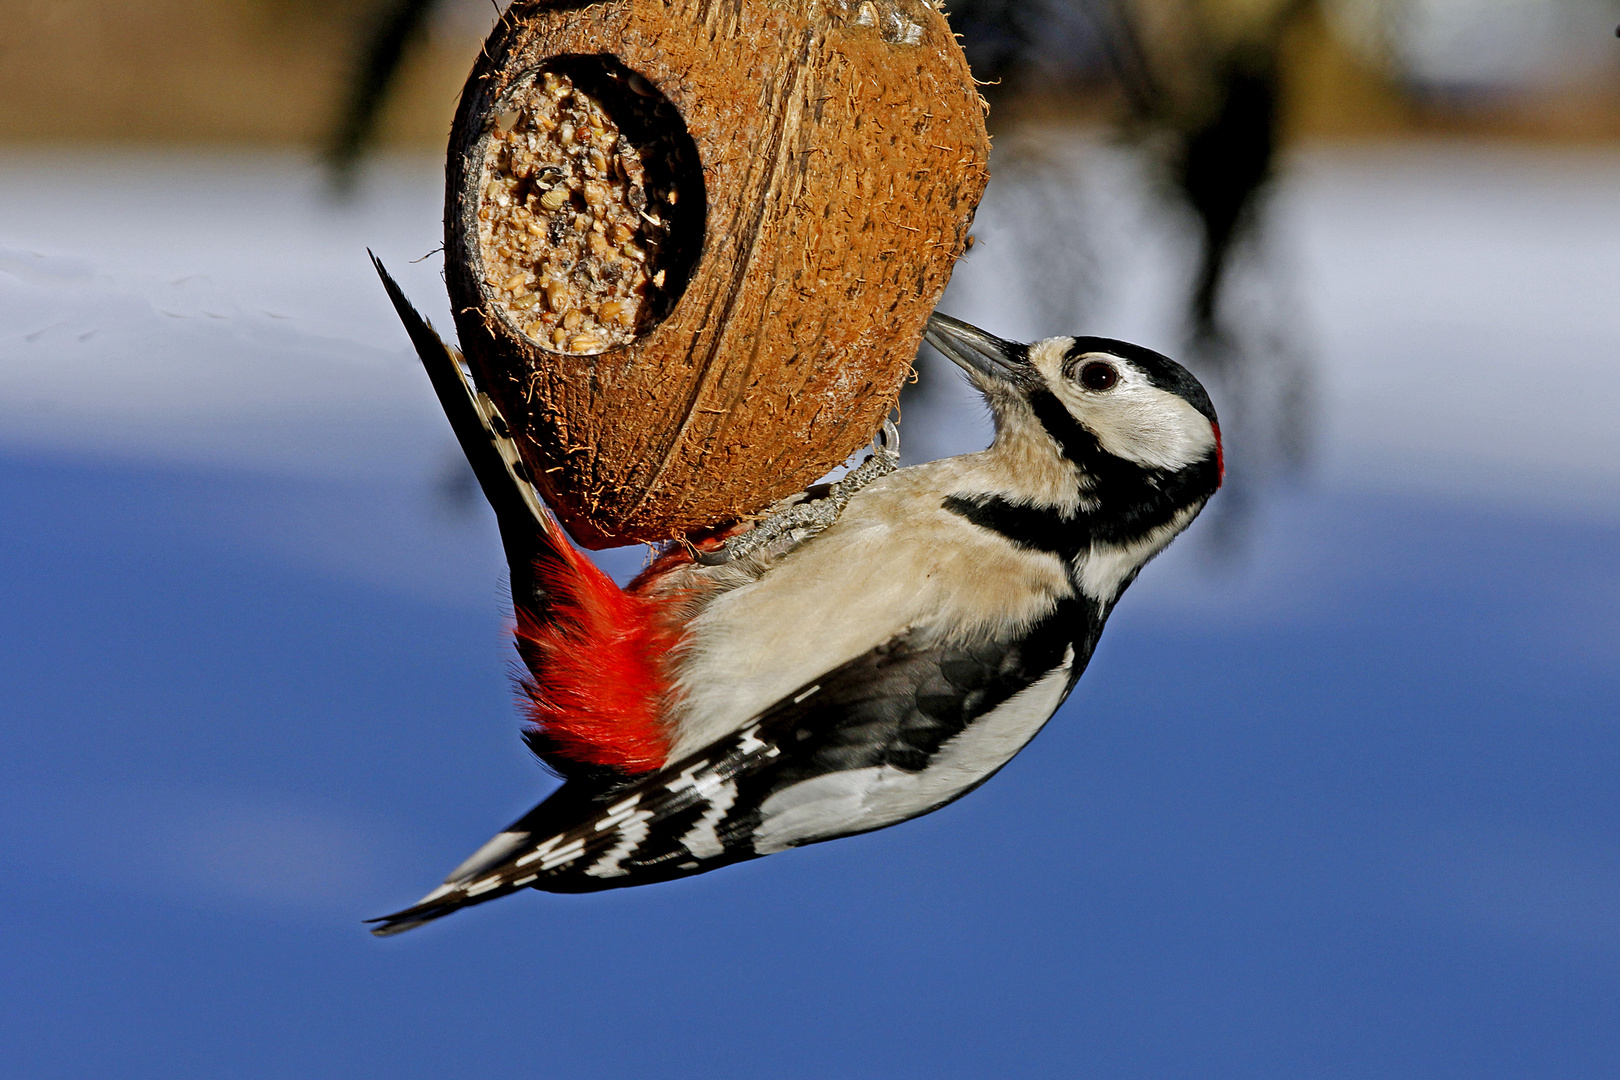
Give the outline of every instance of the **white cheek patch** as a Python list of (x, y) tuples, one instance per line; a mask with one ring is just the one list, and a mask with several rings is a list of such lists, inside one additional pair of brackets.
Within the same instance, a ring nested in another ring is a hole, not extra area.
[(1064, 374), (1065, 353), (1070, 339), (1055, 338), (1031, 346), (1031, 359), (1061, 403), (1090, 430), (1107, 453), (1155, 469), (1177, 470), (1209, 456), (1216, 449), (1212, 423), (1182, 397), (1154, 386), (1143, 372), (1121, 358), (1102, 352), (1089, 354), (1113, 364), (1120, 374), (1119, 383), (1105, 392), (1086, 391)]
[(1177, 470), (1204, 458), (1214, 451), (1215, 439), (1211, 422), (1182, 398), (1146, 383), (1129, 383), (1123, 380), (1110, 392), (1094, 396), (1097, 400), (1081, 402), (1079, 407), (1065, 402), (1097, 436), (1103, 449), (1117, 456), (1151, 468)]

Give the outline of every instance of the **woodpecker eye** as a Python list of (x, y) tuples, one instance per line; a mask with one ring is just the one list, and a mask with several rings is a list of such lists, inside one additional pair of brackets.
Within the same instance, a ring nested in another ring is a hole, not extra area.
[(1105, 391), (1117, 384), (1119, 376), (1116, 368), (1111, 364), (1100, 361), (1092, 361), (1085, 364), (1079, 372), (1079, 381), (1086, 388), (1093, 391)]

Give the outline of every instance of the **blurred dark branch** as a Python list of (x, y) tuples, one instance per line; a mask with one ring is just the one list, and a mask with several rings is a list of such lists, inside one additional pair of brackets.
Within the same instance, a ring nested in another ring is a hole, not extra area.
[(334, 183), (341, 191), (352, 187), (358, 161), (374, 135), (378, 117), (399, 71), (408, 47), (419, 35), (438, 0), (392, 0), (383, 9), (365, 42), (349, 85), (350, 92), (326, 152)]
[(1190, 309), (1196, 335), (1206, 338), (1218, 337), (1217, 306), (1225, 270), (1235, 241), (1253, 219), (1257, 198), (1271, 174), (1275, 155), (1279, 92), (1275, 53), (1258, 50), (1228, 58), (1216, 81), (1222, 99), (1210, 120), (1182, 134), (1179, 159), (1172, 164), (1174, 180), (1200, 220), (1203, 244)]
[(993, 105), (1023, 95), (1073, 93), (1077, 84), (1103, 76), (1116, 87), (1125, 108), (1125, 130), (1154, 136), (1168, 180), (1199, 221), (1202, 245), (1187, 313), (1197, 338), (1218, 337), (1219, 296), (1233, 247), (1255, 219), (1255, 206), (1274, 166), (1281, 115), (1280, 57), (1285, 31), (1315, 0), (1280, 0), (1259, 14), (1245, 13), (1246, 23), (1216, 24), (1215, 6), (1187, 0), (961, 0), (949, 10), (977, 76), (997, 84), (985, 90)]
[(1102, 46), (1102, 52), (1133, 116), (1139, 118), (1153, 116), (1162, 111), (1160, 104), (1165, 94), (1154, 74), (1131, 11), (1130, 0), (1081, 0), (1080, 8), (1096, 25)]
[[(1234, 245), (1255, 222), (1258, 200), (1273, 171), (1281, 118), (1281, 56), (1286, 30), (1315, 4), (1315, 0), (1281, 0), (1265, 18), (1241, 33), (1210, 25), (1193, 25), (1180, 34), (1153, 31), (1141, 15), (1152, 0), (1090, 0), (1093, 8), (1107, 12), (1112, 37), (1131, 46), (1109, 52), (1116, 61), (1115, 73), (1138, 123), (1169, 135), (1166, 160), (1170, 179), (1200, 221), (1201, 251), (1188, 311), (1195, 337), (1210, 341), (1220, 336), (1219, 299)], [(1198, 8), (1184, 4), (1182, 11), (1189, 15)]]

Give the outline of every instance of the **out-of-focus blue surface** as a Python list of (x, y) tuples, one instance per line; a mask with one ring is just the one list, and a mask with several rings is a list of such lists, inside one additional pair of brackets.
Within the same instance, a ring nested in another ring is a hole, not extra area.
[[(374, 241), (425, 308), (444, 305), (430, 266), (438, 183), (431, 162), (356, 212), (317, 208), (263, 161), (207, 171), (132, 160), (117, 229), (53, 211), (84, 202), (79, 171), (49, 160), (0, 169), (0, 874), (9, 902), (0, 929), (0, 1075), (23, 1077), (809, 1077), (1612, 1078), (1620, 1061), (1620, 481), (1612, 295), (1620, 277), (1612, 169), (1602, 163), (1444, 155), (1309, 161), (1278, 204), (1299, 261), (1300, 336), (1318, 350), (1317, 464), (1286, 485), (1253, 467), (1264, 426), (1214, 386), (1252, 510), (1223, 558), (1204, 519), (1127, 593), (1077, 693), (1030, 748), (976, 794), (918, 822), (661, 886), (577, 897), (524, 894), (379, 942), (359, 922), (410, 902), (552, 784), (518, 744), (499, 548), (486, 513), (454, 503), (454, 447), (360, 252)], [(1007, 334), (1049, 333), (1020, 293), (1014, 232), (998, 228), (991, 199), (949, 309)], [(984, 437), (956, 382), (936, 380), (903, 429), (912, 452), (956, 453)], [(1100, 201), (1102, 267), (1162, 301), (1178, 264), (1125, 261), (1148, 247), (1130, 205)], [(1086, 328), (1173, 348), (1161, 318), (1111, 302), (1088, 313)]]
[[(59, 465), (12, 456), (0, 468), (4, 714), (5, 1004), (0, 1020), (7, 1074), (22, 1076), (430, 1076), (448, 1071), (553, 1076), (1180, 1076), (1603, 1077), (1620, 1065), (1620, 731), (1615, 722), (1619, 529), (1380, 497), (1298, 496), (1264, 524), (1245, 584), (1192, 618), (1123, 604), (1076, 696), (1032, 747), (981, 792), (923, 821), (670, 885), (583, 897), (519, 896), (395, 940), (372, 940), (357, 921), (408, 901), (543, 789), (514, 736), (495, 584), (462, 606), (415, 601), (295, 566), (230, 539), (233, 523), (334, 492), (169, 472)], [(494, 566), (486, 528), (466, 525), (471, 557)], [(348, 491), (348, 513), (377, 510), (363, 491)]]

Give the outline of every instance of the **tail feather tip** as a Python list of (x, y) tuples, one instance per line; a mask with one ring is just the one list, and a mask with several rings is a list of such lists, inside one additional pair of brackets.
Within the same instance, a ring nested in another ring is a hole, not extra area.
[(363, 921), (367, 924), (372, 924), (370, 931), (372, 935), (379, 937), (393, 936), (429, 923), (453, 911), (454, 907), (441, 907), (422, 909), (413, 907), (387, 915)]

